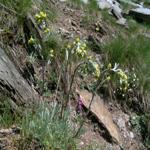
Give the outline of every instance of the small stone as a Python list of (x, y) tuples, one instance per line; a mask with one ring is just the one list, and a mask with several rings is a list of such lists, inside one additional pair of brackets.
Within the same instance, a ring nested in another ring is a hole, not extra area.
[(133, 132), (129, 132), (131, 133), (129, 134), (131, 139), (135, 138), (134, 137), (134, 136)]
[(80, 145), (84, 145), (84, 142), (82, 141), (81, 140)]
[(117, 122), (117, 124), (122, 131), (126, 126), (125, 125), (125, 121), (121, 118), (119, 118)]

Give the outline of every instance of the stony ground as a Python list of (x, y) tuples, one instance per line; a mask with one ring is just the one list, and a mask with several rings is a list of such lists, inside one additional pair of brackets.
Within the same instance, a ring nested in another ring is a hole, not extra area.
[[(80, 149), (81, 149), (87, 145), (94, 143), (94, 145), (100, 145), (101, 149), (108, 150), (120, 150), (120, 146), (121, 146), (122, 146), (124, 150), (145, 150), (145, 148), (140, 141), (140, 137), (131, 129), (130, 118), (133, 114), (125, 113), (121, 110), (121, 107), (115, 104), (110, 102), (111, 103), (105, 104), (106, 107), (111, 114), (114, 122), (117, 125), (122, 138), (123, 144), (121, 145), (116, 145), (109, 142), (107, 138), (105, 138), (105, 130), (102, 128), (100, 128), (98, 122), (94, 122), (89, 119), (88, 118), (84, 127), (84, 132), (78, 140)], [(106, 41), (109, 38), (113, 36), (113, 33), (118, 32), (118, 30), (110, 26), (105, 22), (101, 19), (103, 18), (101, 16), (97, 22), (92, 22), (87, 26), (83, 26), (82, 21), (83, 17), (87, 16), (86, 15), (86, 14), (83, 10), (75, 9), (68, 7), (62, 4), (62, 6), (58, 5), (58, 7), (60, 11), (56, 23), (52, 24), (52, 27), (61, 34), (64, 38), (68, 39), (76, 37), (82, 37), (85, 39), (89, 39), (89, 37), (91, 37), (97, 41), (100, 42)], [(19, 130), (16, 126), (5, 129), (0, 129), (0, 150), (16, 150), (18, 149), (16, 145), (17, 145), (16, 141), (19, 141), (20, 137)], [(100, 32), (95, 31), (95, 24), (97, 23), (100, 28)], [(33, 147), (28, 149), (32, 149), (36, 150), (37, 148), (33, 146)], [(101, 55), (96, 53), (95, 53), (95, 55)], [(19, 60), (22, 61), (22, 59)], [(33, 144), (34, 146), (34, 141)]]

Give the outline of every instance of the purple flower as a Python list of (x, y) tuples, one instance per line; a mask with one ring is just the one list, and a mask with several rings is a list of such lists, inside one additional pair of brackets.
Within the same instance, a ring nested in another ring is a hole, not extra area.
[(76, 109), (77, 113), (78, 113), (82, 112), (83, 107), (83, 103), (82, 100), (83, 102), (83, 97), (80, 95), (78, 95), (78, 99)]

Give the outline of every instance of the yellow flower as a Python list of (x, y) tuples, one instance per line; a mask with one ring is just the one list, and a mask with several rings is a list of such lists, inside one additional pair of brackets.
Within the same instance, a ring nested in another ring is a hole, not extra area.
[(113, 68), (112, 67), (112, 64), (110, 62), (107, 67), (109, 69)]
[(81, 40), (78, 38), (76, 38), (76, 42), (79, 42)]
[(128, 78), (126, 74), (125, 73), (123, 77), (126, 81)]
[(54, 56), (54, 50), (52, 49), (51, 48), (49, 56), (53, 58)]
[(55, 51), (52, 49), (51, 48), (50, 53), (53, 53)]
[(38, 14), (42, 17), (41, 18), (45, 19), (47, 16), (47, 14), (42, 11)]
[(97, 79), (100, 75), (100, 70), (98, 70), (100, 69), (96, 70), (95, 75), (95, 76)]
[(96, 62), (94, 65), (95, 69), (95, 76), (98, 78), (100, 75), (100, 71), (99, 66)]
[(44, 33), (49, 33), (50, 31), (50, 29), (49, 28), (45, 28), (44, 31)]
[(90, 60), (93, 58), (90, 56), (88, 56), (87, 59)]
[(45, 13), (41, 11), (40, 13), (35, 15), (35, 17), (38, 22), (39, 23), (40, 23), (45, 19), (46, 19), (47, 16), (46, 13)]
[(71, 45), (68, 44), (67, 47), (69, 50), (71, 47)]
[(82, 47), (83, 46), (85, 49), (86, 47), (86, 43), (83, 43)]
[(35, 43), (35, 39), (31, 36), (29, 40), (28, 39), (28, 44), (34, 44)]
[(119, 70), (118, 74), (123, 80), (127, 80), (128, 78), (126, 74), (121, 70)]
[(124, 82), (128, 87), (128, 81), (126, 80), (124, 80)]
[(120, 70), (118, 71), (118, 75), (122, 77), (123, 76), (123, 72), (124, 71)]
[(36, 14), (35, 17), (37, 20), (41, 18), (39, 14)]
[(112, 78), (109, 76), (105, 79), (108, 81)]
[(81, 49), (84, 50), (86, 48), (82, 46), (81, 45)]
[(128, 90), (127, 89), (127, 87), (124, 87), (124, 91)]

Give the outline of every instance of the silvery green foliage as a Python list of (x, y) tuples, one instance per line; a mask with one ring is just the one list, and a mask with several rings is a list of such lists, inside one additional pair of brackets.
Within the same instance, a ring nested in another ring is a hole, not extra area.
[(25, 138), (31, 137), (39, 140), (41, 144), (45, 146), (46, 149), (50, 148), (52, 149), (56, 149), (66, 150), (70, 144), (71, 145), (74, 150), (75, 144), (73, 140), (72, 137), (73, 132), (72, 132), (70, 123), (69, 122), (68, 114), (66, 111), (64, 118), (60, 119), (59, 113), (60, 111), (60, 107), (55, 103), (52, 104), (52, 106), (49, 106), (43, 103), (41, 103), (38, 107), (35, 113), (33, 114), (28, 113), (22, 123), (22, 133), (23, 137), (27, 137)]

